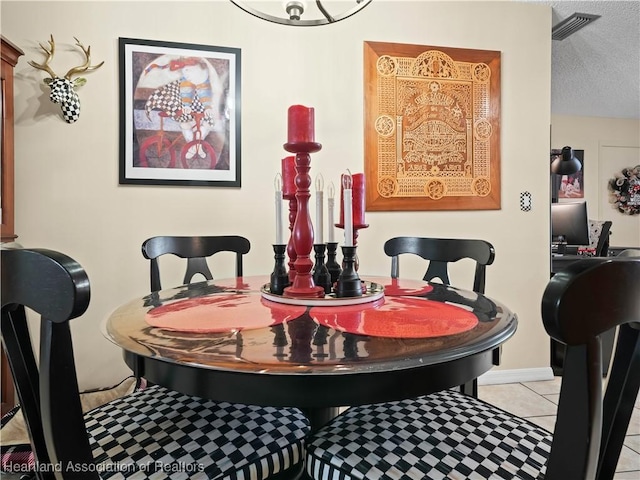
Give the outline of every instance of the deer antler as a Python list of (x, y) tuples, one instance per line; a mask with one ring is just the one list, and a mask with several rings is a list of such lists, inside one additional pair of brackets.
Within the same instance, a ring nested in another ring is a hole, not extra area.
[(76, 45), (81, 48), (85, 55), (86, 59), (85, 64), (70, 69), (65, 76), (66, 79), (70, 80), (73, 75), (78, 74), (83, 72), (95, 70), (103, 65), (104, 61), (97, 65), (90, 66), (90, 45), (86, 49), (79, 40), (75, 36), (74, 38), (76, 41)]
[(56, 78), (57, 76), (54, 72), (49, 65), (49, 63), (53, 57), (55, 50), (55, 44), (52, 34), (49, 41), (50, 48), (45, 47), (42, 43), (39, 44), (42, 50), (46, 53), (47, 57), (42, 65), (32, 61), (27, 62), (34, 68), (46, 71), (52, 78)]

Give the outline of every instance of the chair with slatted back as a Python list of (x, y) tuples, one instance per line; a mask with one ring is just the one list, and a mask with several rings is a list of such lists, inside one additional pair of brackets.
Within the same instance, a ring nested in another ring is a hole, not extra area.
[(206, 280), (212, 280), (213, 278), (206, 259), (220, 252), (231, 252), (236, 254), (236, 277), (243, 276), (243, 256), (250, 251), (250, 241), (243, 236), (228, 235), (226, 236), (158, 236), (150, 238), (143, 242), (142, 247), (143, 256), (150, 260), (150, 279), (152, 292), (161, 290), (161, 286), (158, 257), (169, 254), (187, 259), (187, 268), (184, 279), (183, 284), (190, 283), (195, 275), (201, 274)]
[(590, 243), (589, 247), (594, 248), (594, 256), (604, 257), (608, 256), (609, 242), (611, 231), (612, 221), (603, 221), (593, 220), (589, 219), (589, 233)]
[[(309, 423), (300, 410), (293, 408), (274, 408), (216, 402), (186, 395), (157, 386), (150, 387), (114, 400), (82, 415), (74, 358), (70, 320), (81, 316), (89, 306), (90, 288), (88, 276), (82, 267), (70, 257), (54, 251), (41, 249), (0, 250), (1, 271), (1, 324), (2, 342), (8, 357), (38, 467), (36, 474), (38, 479), (89, 480), (114, 478), (157, 479), (188, 478), (196, 479), (251, 478), (278, 480), (299, 478), (303, 467), (303, 441), (309, 430)], [(40, 315), (40, 354), (37, 360), (30, 338), (25, 307)]]
[[(410, 400), (351, 407), (308, 438), (306, 470), (314, 480), (337, 478), (344, 480), (397, 480), (442, 478), (485, 479), (609, 480), (613, 478), (640, 386), (640, 258), (591, 258), (572, 264), (551, 278), (543, 294), (541, 306), (543, 324), (549, 336), (568, 345), (554, 431), (550, 432), (537, 425), (478, 399), (451, 390)], [(601, 336), (617, 326), (619, 332), (610, 376), (603, 396)]]
[[(494, 262), (495, 251), (492, 245), (487, 241), (475, 239), (459, 239), (412, 237), (395, 237), (386, 241), (384, 245), (384, 251), (386, 255), (391, 257), (391, 276), (399, 279), (399, 271), (400, 255), (409, 254), (416, 255), (429, 262), (423, 280), (428, 281), (438, 279), (445, 284), (451, 284), (449, 276), (449, 264), (465, 259), (475, 260), (475, 268), (473, 284), (473, 291), (485, 294), (486, 267)], [(461, 387), (463, 392), (477, 397), (477, 380), (474, 379)], [(499, 363), (499, 349), (495, 354), (494, 363)]]

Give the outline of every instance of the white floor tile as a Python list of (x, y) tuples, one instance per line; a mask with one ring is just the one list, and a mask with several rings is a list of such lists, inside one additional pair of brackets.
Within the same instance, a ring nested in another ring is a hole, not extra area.
[(638, 480), (639, 477), (640, 479), (640, 472), (624, 472), (620, 473), (621, 472), (614, 474), (613, 480)]
[(630, 422), (627, 432), (627, 435), (640, 435), (640, 409), (634, 407)]
[(540, 416), (536, 417), (528, 417), (527, 420), (543, 428), (552, 433), (554, 432), (556, 417), (554, 416)]
[[(636, 452), (625, 446), (623, 446), (618, 463), (616, 470), (616, 472), (620, 472), (637, 471), (640, 473), (640, 453)], [(635, 478), (640, 478), (639, 476)]]
[(553, 380), (533, 382), (524, 382), (521, 384), (542, 395), (551, 394), (559, 394), (560, 390), (562, 377), (556, 376)]
[(625, 438), (624, 445), (635, 451), (640, 454), (640, 435), (627, 435)]
[(557, 406), (521, 384), (500, 384), (498, 385), (485, 385), (479, 386), (479, 398), (489, 403), (520, 417), (556, 415)]

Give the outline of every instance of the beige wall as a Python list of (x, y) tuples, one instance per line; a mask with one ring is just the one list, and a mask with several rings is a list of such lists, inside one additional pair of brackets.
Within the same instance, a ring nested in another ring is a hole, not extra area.
[[(394, 235), (410, 235), (483, 238), (493, 243), (498, 254), (489, 271), (486, 292), (519, 314), (520, 326), (516, 336), (505, 345), (501, 369), (548, 367), (548, 343), (539, 317), (540, 299), (549, 276), (549, 180), (548, 163), (550, 112), (550, 9), (546, 6), (508, 2), (405, 2), (376, 0), (357, 16), (329, 27), (304, 29), (279, 26), (252, 18), (227, 2), (2, 2), (2, 33), (26, 52), (16, 68), (16, 228), (22, 245), (58, 249), (72, 256), (88, 270), (92, 284), (92, 302), (87, 314), (74, 325), (81, 384), (85, 387), (109, 384), (127, 374), (119, 349), (103, 338), (99, 327), (111, 311), (127, 300), (146, 294), (148, 286), (148, 265), (139, 252), (143, 239), (158, 234), (243, 234), (252, 241), (252, 249), (246, 261), (245, 274), (267, 274), (272, 266), (273, 210), (273, 185), (286, 137), (286, 111), (290, 104), (302, 103), (316, 108), (316, 138), (324, 148), (312, 157), (312, 174), (322, 173), (326, 181), (337, 178), (348, 167), (352, 172), (363, 171), (363, 41), (368, 40), (501, 51), (501, 118), (502, 210), (487, 211), (367, 213), (370, 228), (360, 233), (361, 273), (387, 273), (391, 264), (381, 249), (384, 241)], [(118, 37), (124, 37), (238, 47), (242, 49), (242, 189), (118, 185), (119, 99)], [(52, 33), (58, 45), (52, 68), (64, 72), (74, 54), (73, 35), (91, 46), (94, 61), (106, 60), (103, 68), (87, 75), (88, 83), (79, 90), (83, 112), (77, 124), (65, 125), (42, 84), (43, 73), (28, 66), (27, 60), (41, 60), (37, 42), (45, 42)], [(532, 192), (533, 211), (520, 212), (519, 197), (522, 191)], [(421, 266), (402, 270), (405, 275), (422, 275)], [(233, 274), (230, 264), (224, 275)]]
[(575, 149), (584, 150), (584, 178), (585, 196), (589, 217), (595, 219), (612, 221), (610, 244), (614, 246), (631, 246), (640, 247), (640, 215), (632, 216), (619, 213), (609, 202), (608, 180), (623, 168), (640, 165), (640, 120), (629, 119), (562, 116), (555, 114), (552, 118), (552, 148), (561, 148), (565, 145), (570, 145)]

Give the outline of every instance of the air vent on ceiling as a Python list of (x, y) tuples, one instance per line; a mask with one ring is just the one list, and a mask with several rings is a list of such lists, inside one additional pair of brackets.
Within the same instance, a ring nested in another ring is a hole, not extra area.
[(575, 13), (552, 28), (552, 40), (563, 40), (574, 33), (600, 17), (600, 15), (587, 14), (581, 13)]

